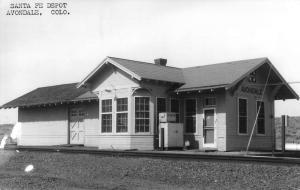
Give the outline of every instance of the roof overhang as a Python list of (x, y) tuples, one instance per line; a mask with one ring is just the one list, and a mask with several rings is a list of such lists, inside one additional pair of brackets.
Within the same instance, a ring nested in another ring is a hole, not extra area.
[(225, 84), (221, 85), (210, 86), (198, 87), (186, 88), (180, 89), (176, 89), (175, 91), (176, 93), (181, 92), (197, 91), (209, 90), (213, 90), (223, 88), (227, 87), (226, 86)]
[(100, 70), (103, 66), (107, 64), (111, 64), (128, 74), (133, 78), (134, 78), (140, 81), (142, 78), (142, 77), (131, 71), (108, 57), (106, 57), (95, 69), (91, 72), (79, 83), (78, 82), (77, 88), (79, 88), (83, 86), (88, 80), (94, 76), (96, 72)]
[(4, 109), (19, 108), (39, 107), (41, 107), (56, 106), (64, 104), (68, 104), (84, 102), (98, 101), (99, 99), (96, 97), (92, 97), (94, 98), (77, 98), (70, 100), (65, 100), (55, 101), (39, 103), (22, 104), (14, 105), (6, 105), (0, 106), (0, 109)]
[(266, 59), (261, 62), (261, 63), (254, 67), (244, 74), (239, 78), (230, 84), (228, 84), (225, 88), (226, 90), (230, 90), (232, 88), (236, 85), (251, 73), (256, 70), (260, 67), (265, 64), (269, 64), (268, 65), (271, 69), (278, 77), (282, 82), (282, 86), (283, 85), (290, 91), (293, 96), (293, 98), (288, 97), (286, 98), (280, 98), (283, 99), (295, 99), (299, 100), (299, 96), (298, 95), (293, 89), (286, 81), (274, 66), (267, 57)]

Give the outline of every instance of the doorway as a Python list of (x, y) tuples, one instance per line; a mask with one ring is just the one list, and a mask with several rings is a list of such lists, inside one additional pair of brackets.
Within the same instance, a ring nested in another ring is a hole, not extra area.
[(203, 124), (203, 133), (204, 143), (204, 147), (208, 147), (215, 148), (216, 146), (216, 135), (215, 124), (216, 118), (215, 109), (213, 108), (208, 108), (203, 110), (204, 115)]
[(85, 136), (85, 125), (84, 127), (85, 112), (80, 108), (71, 108), (70, 112), (69, 123), (69, 134), (70, 144), (82, 145), (84, 144)]

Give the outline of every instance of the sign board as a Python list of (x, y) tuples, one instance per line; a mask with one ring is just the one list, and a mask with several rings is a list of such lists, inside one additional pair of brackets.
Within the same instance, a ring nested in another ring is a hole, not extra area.
[(159, 113), (159, 122), (162, 123), (176, 122), (176, 113), (168, 112), (161, 112), (163, 113)]
[(242, 92), (253, 94), (262, 95), (262, 91), (264, 91), (260, 88), (250, 87), (246, 86), (242, 86), (241, 89)]

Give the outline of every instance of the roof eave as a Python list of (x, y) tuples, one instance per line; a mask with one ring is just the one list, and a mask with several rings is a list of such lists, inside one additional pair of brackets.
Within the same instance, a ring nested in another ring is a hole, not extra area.
[(284, 84), (291, 92), (294, 96), (294, 100), (295, 99), (299, 100), (299, 96), (293, 89), (286, 81), (281, 75), (278, 71), (270, 61), (268, 58), (266, 61), (271, 68), (282, 81)]
[(228, 85), (223, 84), (221, 85), (208, 86), (200, 87), (194, 87), (188, 88), (176, 89), (175, 92), (182, 92), (195, 91), (208, 90), (213, 89), (224, 88)]
[(94, 76), (95, 73), (104, 65), (108, 63), (109, 63), (115, 66), (125, 72), (129, 74), (131, 77), (136, 79), (140, 81), (142, 78), (142, 77), (138, 75), (121, 65), (115, 61), (108, 57), (106, 57), (95, 69), (91, 72), (79, 83), (78, 82), (77, 88), (79, 88), (83, 86), (92, 76)]
[(299, 100), (299, 96), (291, 87), (285, 80), (277, 70), (268, 58), (265, 58), (263, 61), (244, 74), (236, 80), (230, 84), (229, 84), (224, 88), (227, 90), (231, 89), (234, 86), (248, 75), (252, 72), (259, 68), (260, 67), (264, 64), (267, 63), (270, 67), (276, 74), (284, 84), (291, 92), (294, 96), (294, 100), (295, 99)]
[(260, 67), (265, 63), (266, 63), (267, 60), (268, 62), (268, 58), (266, 58), (257, 65), (244, 74), (234, 81), (226, 86), (226, 90), (228, 90), (233, 87), (248, 75), (252, 72), (259, 68)]
[(48, 102), (38, 103), (22, 104), (8, 105), (4, 105), (0, 106), (0, 109), (6, 109), (22, 107), (31, 107), (35, 106), (52, 105), (58, 105), (66, 103), (77, 102), (90, 101), (95, 100), (99, 100), (98, 97), (92, 97), (90, 98), (82, 98), (78, 99), (64, 100)]

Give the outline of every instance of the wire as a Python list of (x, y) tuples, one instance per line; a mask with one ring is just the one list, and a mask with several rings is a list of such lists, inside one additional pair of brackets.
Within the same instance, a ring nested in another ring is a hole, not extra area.
[[(248, 154), (248, 150), (251, 142), (254, 130), (257, 122), (258, 116), (260, 112), (261, 106), (262, 103), (260, 103), (256, 116), (255, 121), (253, 125), (250, 137), (247, 145), (246, 154)], [(271, 67), (270, 66), (269, 70), (265, 85), (263, 91), (263, 93), (262, 93), (260, 102), (264, 101), (263, 100), (263, 99), (267, 85), (271, 71)]]
[[(300, 84), (300, 81), (296, 81), (294, 82), (290, 82), (282, 83), (284, 82), (276, 83), (270, 83), (266, 85), (268, 86), (274, 86), (278, 85), (291, 84)], [(259, 83), (250, 83), (246, 85), (260, 86), (265, 86), (265, 84)]]

